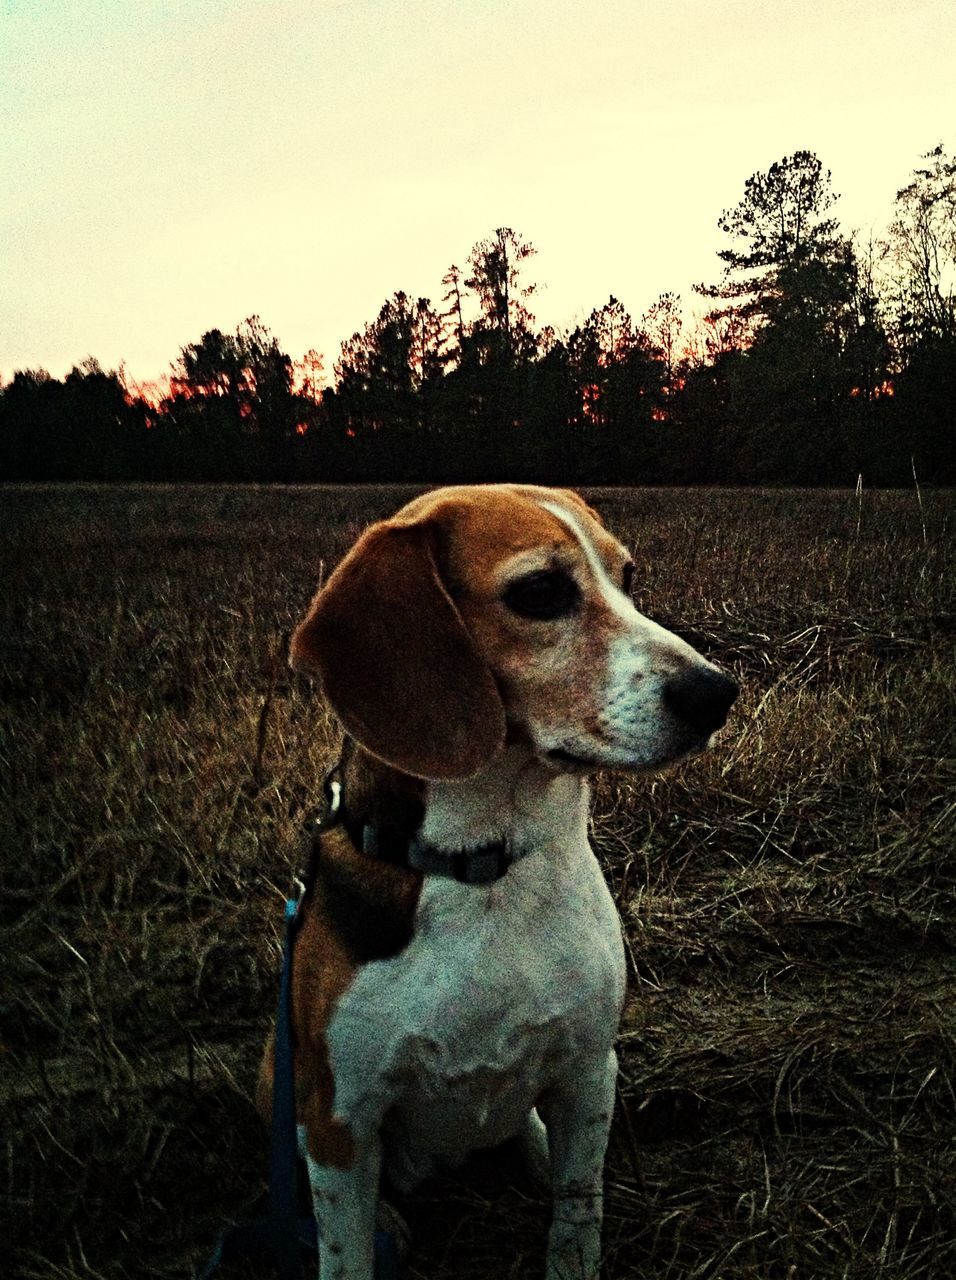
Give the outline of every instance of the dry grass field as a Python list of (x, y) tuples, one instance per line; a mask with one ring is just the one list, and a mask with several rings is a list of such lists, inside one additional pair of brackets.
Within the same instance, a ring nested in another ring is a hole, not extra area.
[[(699, 1278), (949, 1280), (956, 1275), (956, 656), (956, 522), (950, 494), (794, 491), (604, 490), (590, 496), (636, 557), (638, 605), (732, 668), (745, 690), (716, 752), (659, 778), (602, 777), (594, 790), (594, 840), (625, 923), (631, 979), (621, 1038), (619, 1104), (607, 1168), (607, 1280)], [(1, 492), (2, 863), (0, 1104), (3, 1113), (1, 1269), (31, 1280), (189, 1277), (223, 1221), (262, 1188), (265, 1140), (250, 1100), (260, 1046), (274, 1007), (281, 907), (298, 854), (298, 833), (336, 748), (336, 731), (314, 690), (283, 669), (285, 638), (311, 595), (320, 565), (331, 566), (367, 521), (395, 509), (407, 488), (9, 487)], [(409, 1280), (541, 1275), (547, 1211), (505, 1152), (425, 1189), (406, 1206), (416, 1239)], [(224, 1275), (269, 1276), (251, 1265)]]

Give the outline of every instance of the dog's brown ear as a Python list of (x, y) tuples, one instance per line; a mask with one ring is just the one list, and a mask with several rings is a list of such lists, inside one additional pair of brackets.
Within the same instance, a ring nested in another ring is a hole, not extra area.
[(326, 697), (348, 733), (372, 754), (404, 772), (428, 779), (460, 778), (476, 773), (505, 743), (505, 712), (492, 674), (477, 649), (441, 579), (433, 552), (434, 529), (426, 522), (404, 524), (384, 521), (366, 531), (315, 597), (308, 614), (292, 636), (290, 659), (293, 669), (319, 675)]

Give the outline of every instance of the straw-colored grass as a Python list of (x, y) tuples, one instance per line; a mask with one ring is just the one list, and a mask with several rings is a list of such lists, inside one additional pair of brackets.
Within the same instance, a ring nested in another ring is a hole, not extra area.
[[(595, 789), (594, 839), (625, 922), (631, 982), (620, 1042), (620, 1101), (607, 1164), (606, 1277), (950, 1280), (956, 1273), (956, 920), (955, 605), (953, 502), (947, 494), (753, 491), (605, 491), (590, 495), (636, 555), (638, 604), (737, 672), (745, 691), (716, 751), (658, 779), (602, 778)], [(396, 508), (407, 489), (92, 487), (4, 489), (2, 512), (2, 964), (3, 1254), (15, 1273), (35, 1280), (189, 1276), (220, 1225), (262, 1187), (265, 1141), (250, 1101), (259, 1049), (274, 1006), (280, 909), (298, 853), (298, 831), (335, 749), (335, 727), (314, 691), (285, 673), (283, 648), (321, 569), (336, 561), (366, 521)], [(420, 1192), (405, 1206), (416, 1236), (410, 1280), (540, 1275), (548, 1209), (504, 1153)]]

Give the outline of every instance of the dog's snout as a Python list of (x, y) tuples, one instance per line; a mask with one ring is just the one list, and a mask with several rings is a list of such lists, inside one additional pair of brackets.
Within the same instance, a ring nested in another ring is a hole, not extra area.
[(725, 724), (729, 711), (739, 693), (739, 687), (736, 681), (724, 673), (711, 668), (701, 667), (687, 669), (667, 681), (664, 690), (664, 702), (676, 716), (696, 731), (706, 735), (714, 732)]

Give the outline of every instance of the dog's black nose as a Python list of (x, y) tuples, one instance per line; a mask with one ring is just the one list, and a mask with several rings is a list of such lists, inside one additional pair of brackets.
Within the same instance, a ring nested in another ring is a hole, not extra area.
[(739, 688), (736, 681), (722, 672), (705, 667), (687, 669), (666, 682), (664, 690), (664, 702), (674, 714), (700, 734), (710, 734), (724, 725), (731, 707), (738, 696)]

